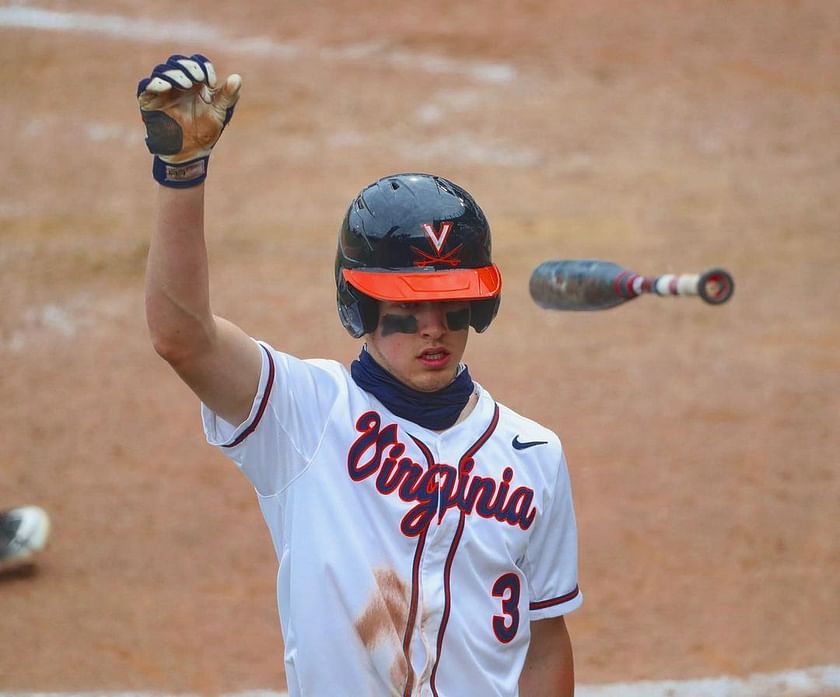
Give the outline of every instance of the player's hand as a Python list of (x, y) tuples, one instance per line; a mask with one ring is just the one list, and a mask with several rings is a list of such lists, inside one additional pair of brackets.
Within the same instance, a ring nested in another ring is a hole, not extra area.
[(140, 81), (136, 90), (142, 118), (146, 126), (146, 143), (150, 152), (156, 156), (152, 174), (161, 184), (176, 187), (193, 186), (202, 182), (206, 176), (207, 164), (210, 153), (233, 114), (241, 86), (240, 75), (232, 74), (218, 87), (214, 67), (207, 58), (199, 54), (190, 56), (172, 55), (166, 62), (155, 67), (150, 76)]

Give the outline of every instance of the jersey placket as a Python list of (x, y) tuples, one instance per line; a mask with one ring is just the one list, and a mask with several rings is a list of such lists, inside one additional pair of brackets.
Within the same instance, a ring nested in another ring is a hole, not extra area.
[[(441, 476), (434, 479), (438, 496), (437, 515), (429, 524), (421, 553), (419, 578), (420, 582), (418, 616), (412, 638), (416, 635), (425, 650), (424, 665), (418, 676), (419, 697), (439, 697), (435, 682), (436, 675), (440, 663), (443, 640), (449, 617), (453, 592), (451, 574), (452, 564), (466, 527), (466, 514), (456, 506), (449, 508), (449, 502), (441, 496)], [(450, 464), (458, 469), (454, 492), (460, 491), (461, 480), (465, 475), (465, 466), (493, 433), (498, 422), (499, 414), (498, 406), (494, 405), (493, 415), (489, 425), (479, 438), (460, 455), (458, 441), (447, 443), (455, 433), (444, 433), (434, 439), (434, 450), (416, 437), (411, 436), (422, 452), (430, 468), (438, 464)], [(411, 655), (420, 659), (413, 649)]]
[[(436, 516), (430, 520), (427, 528), (419, 543), (423, 545), (419, 562), (418, 610), (412, 634), (411, 654), (413, 666), (417, 669), (415, 689), (405, 691), (406, 696), (410, 694), (425, 697), (433, 697), (434, 693), (429, 681), (437, 656), (436, 646), (448, 596), (446, 589), (447, 563), (453, 544), (454, 537), (458, 530), (458, 516), (452, 513), (441, 516), (441, 507), (446, 504), (440, 497), (440, 480), (438, 476), (433, 480), (438, 499)], [(423, 455), (427, 469), (441, 463), (440, 438), (433, 438), (431, 448), (429, 443), (411, 436)]]

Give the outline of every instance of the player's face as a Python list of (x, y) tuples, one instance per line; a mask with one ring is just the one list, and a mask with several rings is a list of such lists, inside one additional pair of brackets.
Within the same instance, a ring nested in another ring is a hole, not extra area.
[(368, 352), (381, 366), (406, 385), (418, 391), (431, 392), (447, 386), (455, 377), (467, 343), (471, 305), (467, 301), (446, 302), (396, 303), (381, 301), (379, 305), (379, 321), (376, 330), (367, 337)]

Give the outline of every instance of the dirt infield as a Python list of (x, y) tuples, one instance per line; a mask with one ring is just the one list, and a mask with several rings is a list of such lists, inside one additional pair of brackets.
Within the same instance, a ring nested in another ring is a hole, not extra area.
[[(490, 219), (505, 285), (501, 312), (488, 333), (472, 338), (466, 355), (472, 373), (497, 399), (557, 430), (568, 452), (580, 529), (583, 607), (569, 617), (579, 680), (585, 683), (743, 674), (840, 663), (840, 197), (840, 4), (815, 0), (640, 2), (340, 2), (223, 4), (208, 15), (209, 3), (152, 1), (0, 4), (0, 62), (6, 97), (0, 101), (0, 419), (0, 507), (37, 502), (53, 516), (53, 538), (37, 571), (0, 580), (0, 690), (156, 689), (210, 693), (283, 687), (281, 640), (274, 602), (275, 560), (252, 490), (232, 465), (203, 442), (196, 401), (149, 347), (143, 313), (142, 280), (155, 194), (133, 94), (137, 79), (172, 52), (210, 54), (220, 72), (243, 74), (243, 100), (210, 165), (208, 225), (215, 309), (252, 333), (296, 355), (350, 360), (358, 350), (335, 317), (332, 269), (335, 234), (347, 203), (366, 182), (395, 171), (433, 171), (454, 179), (475, 194)], [(529, 271), (544, 258), (606, 258), (643, 273), (694, 271), (721, 264), (736, 276), (735, 297), (725, 306), (647, 297), (603, 313), (549, 313), (534, 306), (526, 293)]]

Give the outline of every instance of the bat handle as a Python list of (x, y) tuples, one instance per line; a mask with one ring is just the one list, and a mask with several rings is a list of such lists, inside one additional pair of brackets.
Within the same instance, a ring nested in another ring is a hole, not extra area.
[(615, 277), (613, 285), (616, 295), (625, 299), (632, 299), (644, 293), (652, 293), (662, 296), (698, 296), (707, 303), (715, 305), (724, 303), (729, 300), (734, 291), (734, 281), (730, 273), (721, 268), (712, 268), (700, 274), (669, 274), (658, 276), (644, 276), (628, 271), (623, 271)]

